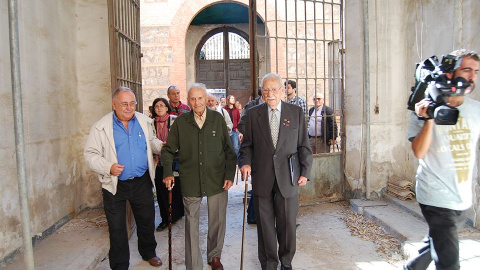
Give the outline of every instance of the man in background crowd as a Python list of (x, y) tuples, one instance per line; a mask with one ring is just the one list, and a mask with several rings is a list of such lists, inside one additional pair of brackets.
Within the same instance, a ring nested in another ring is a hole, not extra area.
[(181, 114), (189, 112), (191, 109), (187, 104), (183, 104), (180, 100), (180, 89), (176, 86), (171, 85), (167, 90), (167, 96), (169, 100), (170, 104), (171, 110), (170, 114), (179, 116)]
[(292, 80), (287, 80), (289, 81), (285, 82), (285, 86), (287, 89), (287, 101), (288, 103), (296, 105), (302, 108), (305, 116), (306, 113), (306, 108), (307, 108), (305, 100), (299, 96), (297, 96), (296, 82)]
[(319, 153), (330, 153), (330, 146), (336, 144), (337, 130), (337, 126), (334, 114), (333, 109), (325, 105), (324, 104), (324, 97), (322, 93), (316, 93), (313, 98), (314, 105), (309, 111), (308, 134), (312, 151), (314, 154)]
[(220, 103), (221, 107), (225, 107), (227, 105), (226, 98), (225, 97), (221, 97), (220, 99)]
[(212, 110), (215, 111), (219, 112), (224, 117), (227, 127), (228, 133), (229, 131), (229, 136), (231, 136), (233, 125), (233, 124), (229, 115), (227, 111), (223, 108), (218, 105), (219, 103), (217, 99), (212, 94), (208, 94), (207, 97), (207, 107)]

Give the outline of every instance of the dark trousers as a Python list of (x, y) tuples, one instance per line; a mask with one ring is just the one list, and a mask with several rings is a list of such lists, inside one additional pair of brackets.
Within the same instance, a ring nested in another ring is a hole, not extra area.
[[(156, 176), (155, 181), (157, 200), (160, 212), (162, 223), (168, 223), (168, 210), (169, 206), (168, 201), (168, 190), (163, 182), (163, 166), (156, 166)], [(183, 200), (181, 192), (181, 186), (179, 177), (175, 177), (175, 182), (174, 186), (172, 190), (172, 222), (176, 221), (184, 216), (184, 211)]]
[(113, 269), (128, 269), (129, 265), (129, 257), (130, 253), (129, 249), (126, 222), (126, 202), (129, 201), (136, 221), (138, 241), (138, 250), (141, 256), (145, 261), (156, 256), (155, 250), (157, 245), (154, 234), (155, 226), (155, 214), (152, 187), (153, 187), (148, 170), (142, 177), (124, 181), (118, 181), (117, 192), (115, 195), (102, 188), (104, 207), (109, 228), (110, 244), (109, 256), (110, 266)]
[(425, 241), (426, 245), (419, 250), (419, 255), (411, 260), (407, 263), (407, 269), (414, 270), (426, 270), (433, 259), (435, 263), (437, 270), (456, 270), (460, 269), (459, 256), (458, 227), (464, 225), (466, 218), (466, 211), (459, 211), (420, 204), (420, 207), (427, 223), (429, 227), (429, 233)]
[(247, 223), (250, 224), (256, 224), (256, 218), (255, 209), (254, 196), (252, 191), (249, 191), (250, 195), (251, 194), (250, 198), (248, 202), (247, 213)]
[[(296, 251), (296, 219), (299, 208), (299, 198), (298, 194), (290, 198), (284, 198), (279, 190), (276, 180), (270, 197), (260, 197), (254, 194), (255, 202), (255, 208), (257, 220), (258, 255), (262, 270), (276, 270), (278, 266), (278, 261), (285, 266), (290, 266)], [(277, 249), (277, 240), (278, 242), (278, 252)]]

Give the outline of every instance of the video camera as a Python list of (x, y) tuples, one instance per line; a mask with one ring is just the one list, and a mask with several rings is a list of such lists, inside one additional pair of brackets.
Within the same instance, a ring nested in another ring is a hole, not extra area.
[[(457, 108), (446, 105), (447, 98), (451, 96), (462, 96), (471, 92), (470, 84), (466, 79), (459, 77), (450, 80), (445, 73), (453, 73), (461, 64), (462, 58), (451, 55), (442, 56), (442, 60), (440, 65), (436, 56), (430, 57), (416, 65), (415, 75), (416, 83), (412, 88), (412, 93), (409, 98), (408, 105), (409, 110), (415, 111), (415, 104), (425, 98), (429, 98), (431, 102), (427, 110), (428, 119), (434, 118), (437, 125), (455, 125), (458, 119), (459, 112)], [(425, 120), (423, 117), (417, 116), (421, 119)]]

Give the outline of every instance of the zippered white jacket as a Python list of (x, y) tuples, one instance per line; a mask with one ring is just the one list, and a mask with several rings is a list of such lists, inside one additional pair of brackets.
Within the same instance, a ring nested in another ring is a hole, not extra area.
[[(91, 169), (97, 173), (99, 181), (102, 183), (102, 187), (114, 195), (116, 194), (117, 189), (118, 177), (110, 174), (110, 169), (113, 164), (118, 162), (113, 133), (113, 111), (103, 117), (93, 125), (86, 143), (84, 151), (84, 156), (87, 164)], [(148, 160), (148, 164), (149, 172), (153, 186), (155, 186), (154, 180), (155, 178), (155, 165), (153, 157), (153, 154), (159, 154), (164, 143), (156, 137), (153, 128), (153, 119), (152, 119), (141, 113), (135, 111), (135, 115), (146, 137)]]

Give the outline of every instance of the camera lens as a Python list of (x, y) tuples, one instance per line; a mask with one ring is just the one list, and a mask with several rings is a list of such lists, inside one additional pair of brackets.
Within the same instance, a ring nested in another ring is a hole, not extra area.
[(441, 109), (437, 111), (437, 118), (439, 118), (441, 120), (445, 120), (450, 118), (451, 116), (451, 112), (447, 109)]
[(439, 125), (455, 125), (457, 121), (459, 113), (458, 109), (454, 108), (444, 105), (440, 106), (435, 109), (435, 123)]

